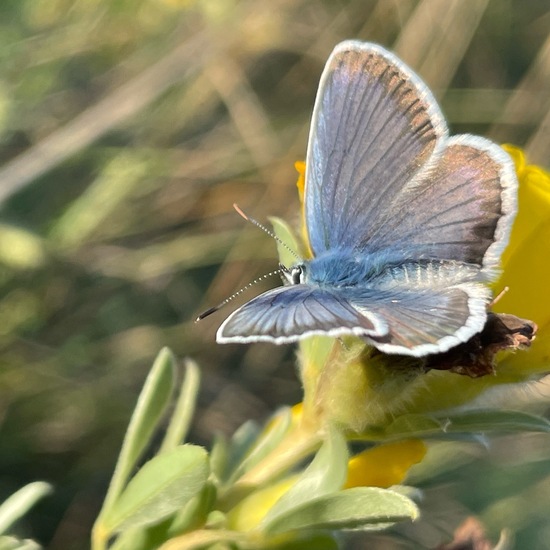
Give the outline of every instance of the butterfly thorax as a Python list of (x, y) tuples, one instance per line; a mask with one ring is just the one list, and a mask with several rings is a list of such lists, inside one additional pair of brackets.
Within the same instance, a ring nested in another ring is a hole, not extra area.
[(301, 282), (312, 285), (336, 287), (347, 287), (366, 284), (373, 279), (377, 278), (389, 269), (393, 262), (386, 254), (358, 254), (354, 251), (342, 250), (332, 250), (321, 254), (309, 261), (301, 264), (302, 271)]

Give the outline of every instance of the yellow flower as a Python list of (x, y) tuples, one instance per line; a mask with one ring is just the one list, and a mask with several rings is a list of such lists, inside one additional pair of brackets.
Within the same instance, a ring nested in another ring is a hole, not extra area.
[(503, 255), (502, 263), (503, 273), (495, 287), (496, 293), (507, 286), (509, 290), (494, 306), (494, 311), (510, 313), (534, 321), (539, 328), (535, 341), (527, 354), (517, 353), (504, 358), (499, 364), (498, 372), (512, 377), (521, 378), (525, 375), (544, 372), (550, 367), (550, 293), (547, 288), (550, 277), (550, 255), (547, 250), (550, 243), (550, 174), (539, 167), (527, 164), (523, 150), (507, 144), (503, 148), (511, 155), (515, 163), (519, 181), (519, 209), (509, 245)]
[(386, 488), (403, 482), (411, 466), (420, 462), (424, 457), (427, 450), (425, 444), (416, 438), (379, 445), (366, 450), (353, 457), (348, 464), (348, 474), (345, 488), (349, 488), (361, 486), (370, 486)]
[(227, 527), (236, 531), (249, 531), (257, 528), (266, 515), (274, 505), (297, 481), (299, 475), (292, 475), (265, 488), (259, 489), (243, 500), (229, 512), (227, 519)]

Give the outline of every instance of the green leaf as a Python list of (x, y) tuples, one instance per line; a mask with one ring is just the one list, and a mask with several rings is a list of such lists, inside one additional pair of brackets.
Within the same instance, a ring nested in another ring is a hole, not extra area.
[(214, 510), (209, 513), (205, 525), (205, 527), (209, 529), (217, 529), (219, 530), (223, 528), (227, 525), (227, 515), (219, 510)]
[(463, 412), (446, 417), (439, 417), (440, 422), (445, 423), (449, 423), (445, 427), (446, 432), (478, 432), (499, 431), (514, 432), (521, 431), (550, 432), (550, 421), (542, 417), (519, 411), (489, 409), (485, 410), (476, 410)]
[(210, 454), (210, 466), (212, 474), (219, 480), (224, 480), (224, 476), (228, 469), (228, 464), (229, 444), (226, 438), (223, 434), (217, 433), (219, 434), (214, 434), (212, 446)]
[(217, 543), (238, 544), (247, 539), (243, 534), (232, 531), (218, 530), (199, 530), (171, 539), (164, 544), (157, 550), (190, 550), (211, 548)]
[(148, 529), (139, 528), (129, 529), (122, 533), (116, 539), (109, 547), (109, 550), (152, 550), (158, 546), (158, 541), (156, 544), (152, 543), (151, 538), (150, 529), (154, 529), (157, 525), (152, 528)]
[(34, 506), (36, 502), (52, 492), (52, 486), (44, 482), (33, 482), (23, 487), (5, 500), (0, 506), (0, 534), (4, 533), (18, 520), (22, 517)]
[[(272, 225), (275, 235), (293, 251), (298, 255), (302, 255), (300, 252), (300, 246), (290, 226), (282, 219), (275, 217), (270, 217), (269, 220)], [(297, 259), (295, 255), (283, 245), (279, 242), (277, 242), (278, 257), (282, 264), (288, 267), (296, 263)]]
[(226, 462), (226, 467), (220, 479), (224, 481), (231, 478), (236, 468), (238, 468), (241, 462), (249, 451), (256, 440), (260, 432), (260, 428), (256, 422), (249, 420), (239, 427), (232, 436), (227, 449)]
[(341, 489), (346, 479), (347, 473), (347, 464), (349, 456), (345, 439), (337, 429), (331, 429), (321, 447), (310, 464), (298, 480), (277, 502), (271, 509), (262, 521), (261, 526), (270, 529), (270, 524), (283, 514), (285, 515), (301, 505), (318, 497), (333, 493)]
[(400, 521), (417, 518), (419, 513), (415, 504), (408, 498), (390, 490), (371, 487), (359, 487), (324, 496), (308, 502), (281, 515), (267, 527), (266, 531), (271, 534), (276, 534), (294, 530), (311, 529), (323, 529), (338, 530), (343, 529), (366, 530), (380, 530), (388, 527)]
[(264, 458), (279, 444), (290, 428), (292, 417), (291, 410), (288, 406), (279, 410), (270, 420), (271, 428), (265, 429), (260, 435), (232, 475), (232, 479), (237, 478), (260, 462)]
[(171, 399), (173, 390), (176, 360), (168, 348), (163, 348), (158, 355), (148, 376), (139, 397), (123, 441), (122, 447), (101, 513), (96, 521), (96, 526), (101, 524), (103, 516), (107, 515), (115, 504), (142, 453), (149, 444), (152, 436)]
[(189, 359), (185, 360), (186, 372), (179, 396), (165, 436), (159, 451), (159, 454), (172, 449), (183, 443), (189, 429), (195, 409), (200, 383), (200, 370), (196, 363)]
[(384, 432), (387, 437), (428, 437), (435, 436), (456, 439), (457, 434), (472, 434), (495, 431), (518, 432), (532, 431), (543, 432), (550, 432), (550, 422), (545, 418), (523, 412), (492, 409), (472, 410), (452, 414), (432, 416), (417, 414), (404, 415), (397, 418)]
[(287, 536), (284, 543), (274, 545), (270, 543), (273, 541), (269, 541), (266, 547), (272, 550), (338, 550), (339, 546), (333, 535), (329, 533), (305, 532), (297, 536), (293, 536), (289, 541)]
[(108, 533), (118, 532), (131, 528), (152, 525), (167, 517), (180, 509), (203, 488), (209, 475), (208, 456), (205, 450), (201, 447), (189, 445), (182, 445), (171, 451), (155, 457), (142, 467), (128, 485), (104, 519), (104, 528)]
[(409, 485), (392, 485), (391, 491), (399, 494), (405, 497), (414, 502), (420, 502), (424, 496), (424, 492), (416, 487)]
[(216, 501), (217, 491), (215, 486), (212, 482), (207, 481), (201, 491), (191, 499), (184, 506), (174, 517), (168, 530), (168, 538), (176, 536), (184, 532), (189, 531), (205, 524), (210, 513)]
[(480, 442), (466, 442), (460, 440), (441, 441), (430, 444), (427, 456), (419, 463), (415, 465), (407, 474), (407, 482), (416, 487), (427, 483), (432, 484), (443, 476), (447, 479), (451, 479), (451, 472), (470, 464), (479, 458), (481, 447)]
[(0, 536), (0, 550), (40, 550), (41, 546), (34, 541), (29, 539), (21, 540), (13, 537), (5, 536)]
[(184, 506), (173, 515), (158, 523), (147, 528), (139, 527), (126, 530), (118, 536), (111, 547), (111, 550), (155, 550), (167, 540), (198, 528), (203, 527), (216, 499), (216, 487), (208, 480), (202, 490), (188, 501)]
[(391, 423), (385, 431), (386, 436), (401, 437), (405, 436), (412, 437), (426, 436), (432, 434), (441, 434), (445, 429), (445, 424), (433, 417), (420, 414), (407, 414), (398, 417)]

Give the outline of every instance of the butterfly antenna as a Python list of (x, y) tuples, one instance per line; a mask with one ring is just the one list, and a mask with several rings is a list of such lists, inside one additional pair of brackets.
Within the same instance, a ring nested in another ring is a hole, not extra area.
[(238, 205), (234, 203), (233, 206), (237, 213), (246, 220), (265, 232), (280, 244), (296, 258), (299, 260), (302, 260), (298, 253), (291, 248), (275, 234), (255, 219), (251, 218), (246, 214), (242, 211)]
[(216, 306), (208, 309), (199, 315), (195, 320), (195, 323), (214, 313), (220, 309), (235, 298), (254, 285), (263, 280), (274, 275), (283, 273), (284, 271), (283, 267), (276, 270), (261, 276), (249, 283), (239, 290), (224, 300)]

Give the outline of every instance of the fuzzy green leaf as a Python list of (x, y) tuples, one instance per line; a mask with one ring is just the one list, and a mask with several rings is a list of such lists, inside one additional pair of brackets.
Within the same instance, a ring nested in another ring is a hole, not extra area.
[(111, 509), (115, 504), (142, 453), (148, 445), (155, 430), (171, 399), (173, 392), (176, 359), (168, 348), (164, 348), (158, 355), (148, 376), (139, 397), (123, 441), (122, 447), (101, 513), (96, 522), (96, 526), (101, 524), (104, 516), (108, 515)]
[(550, 432), (550, 422), (545, 418), (523, 412), (506, 410), (486, 409), (488, 410), (475, 410), (462, 412), (448, 417), (441, 417), (439, 422), (446, 423), (445, 427), (446, 431), (455, 432), (480, 432), (499, 431), (514, 432), (521, 431)]
[(260, 432), (260, 427), (256, 422), (249, 420), (244, 423), (236, 430), (231, 439), (227, 448), (227, 453), (225, 459), (225, 468), (220, 479), (224, 480), (231, 479), (235, 471), (240, 465), (244, 458), (256, 441)]
[(183, 443), (185, 439), (192, 420), (195, 409), (200, 383), (200, 369), (194, 361), (187, 359), (185, 362), (186, 370), (179, 396), (162, 444), (159, 453), (168, 451)]
[(109, 550), (151, 550), (154, 548), (150, 542), (150, 535), (147, 529), (140, 528), (136, 528), (134, 529), (129, 529), (119, 535), (109, 547)]
[[(473, 434), (481, 432), (494, 432), (498, 431), (515, 432), (535, 431), (540, 432), (550, 432), (550, 422), (545, 418), (523, 412), (492, 409), (474, 410), (445, 415), (432, 416), (417, 414), (404, 415), (396, 419), (384, 432), (387, 437), (421, 437), (456, 438), (458, 434)], [(368, 434), (364, 434), (368, 439)]]
[(224, 476), (228, 470), (228, 464), (229, 444), (226, 438), (223, 434), (218, 433), (213, 435), (213, 441), (210, 453), (210, 465), (212, 474), (220, 480), (224, 480)]
[(145, 464), (134, 477), (104, 519), (104, 528), (109, 532), (119, 532), (130, 528), (151, 525), (157, 523), (180, 509), (204, 487), (209, 473), (208, 462), (208, 456), (205, 450), (200, 447), (189, 445), (182, 445), (171, 451), (157, 456)]
[(21, 488), (5, 500), (0, 506), (0, 534), (5, 533), (16, 521), (22, 517), (33, 507), (36, 502), (52, 492), (52, 486), (44, 482), (33, 482)]
[(343, 529), (366, 530), (380, 530), (400, 521), (417, 518), (419, 513), (415, 504), (408, 498), (390, 490), (371, 487), (359, 487), (320, 497), (280, 515), (266, 529), (269, 534), (277, 534), (295, 530), (311, 529), (323, 529), (338, 530)]
[(173, 515), (158, 523), (145, 528), (141, 527), (126, 530), (118, 536), (110, 548), (112, 550), (155, 550), (166, 541), (181, 534), (203, 526), (215, 500), (216, 490), (213, 484), (207, 481), (202, 490)]
[(21, 540), (13, 537), (5, 536), (0, 536), (0, 550), (41, 550), (42, 547), (39, 544), (32, 540), (28, 539)]
[[(246, 537), (241, 533), (237, 533), (233, 531), (215, 530), (198, 530), (172, 539), (163, 544), (158, 550), (194, 550), (212, 548), (239, 548), (239, 542), (245, 541)], [(224, 546), (214, 546), (217, 544), (225, 544)]]
[(344, 484), (347, 474), (347, 463), (349, 458), (346, 441), (341, 433), (335, 429), (328, 431), (328, 436), (310, 464), (298, 480), (287, 493), (282, 496), (267, 514), (262, 522), (262, 526), (268, 526), (280, 516), (289, 512), (313, 499), (338, 491)]
[(425, 436), (433, 434), (439, 434), (444, 431), (444, 424), (440, 421), (430, 416), (419, 414), (408, 414), (398, 417), (391, 423), (385, 431), (386, 436), (395, 437), (414, 437)]
[(297, 257), (289, 250), (291, 250), (300, 256), (300, 246), (290, 226), (282, 219), (275, 217), (270, 217), (269, 220), (272, 225), (275, 234), (289, 249), (278, 241), (277, 244), (278, 256), (281, 263), (288, 267), (297, 262)]
[[(333, 535), (329, 533), (305, 532), (290, 538), (286, 541), (276, 546), (276, 550), (338, 550), (339, 546)], [(273, 547), (267, 544), (267, 548), (273, 548)]]
[(270, 422), (272, 426), (266, 430), (264, 429), (233, 474), (232, 479), (237, 478), (257, 464), (275, 448), (280, 442), (288, 431), (291, 424), (292, 417), (290, 408), (286, 407), (278, 411), (272, 418)]
[(215, 486), (212, 482), (207, 481), (201, 491), (191, 499), (184, 506), (174, 517), (168, 530), (168, 537), (176, 536), (183, 532), (195, 529), (206, 523), (208, 515), (212, 512), (212, 508), (216, 501), (217, 491)]

